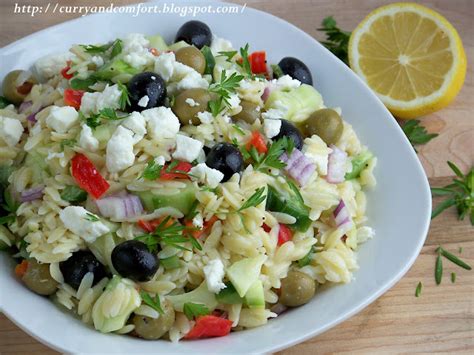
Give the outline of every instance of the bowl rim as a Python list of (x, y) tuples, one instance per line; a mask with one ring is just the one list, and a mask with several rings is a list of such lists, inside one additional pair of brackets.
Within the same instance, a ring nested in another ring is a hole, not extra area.
[[(282, 341), (276, 345), (270, 344), (261, 347), (261, 352), (274, 352), (283, 350), (323, 333), (355, 315), (372, 303), (391, 288), (407, 273), (418, 257), (427, 237), (431, 219), (432, 199), (428, 179), (421, 163), (413, 148), (409, 159), (414, 160), (419, 173), (424, 177), (423, 195), (427, 197), (424, 202), (427, 208), (424, 217), (423, 230), (420, 234), (416, 247), (412, 249), (410, 257), (400, 270), (389, 279), (384, 281), (382, 286), (349, 311), (322, 326), (307, 331), (302, 335), (287, 341)], [(253, 12), (260, 16), (268, 17), (282, 26), (289, 26), (291, 30), (311, 41), (313, 45), (318, 46), (320, 50), (333, 54), (316, 39), (295, 25), (270, 13), (251, 7), (246, 2), (244, 6), (239, 4), (216, 0), (206, 0), (201, 2), (182, 0), (172, 0), (178, 3), (192, 3), (202, 5), (222, 5), (244, 7), (246, 11)], [(15, 324), (25, 332), (40, 342), (59, 352), (70, 352), (67, 348), (42, 338), (15, 318), (15, 315), (0, 304), (0, 310)], [(21, 38), (7, 45), (0, 49), (0, 54), (13, 48), (25, 41), (45, 35), (52, 31), (68, 24), (80, 22), (83, 17), (78, 17), (48, 27)], [(341, 70), (348, 72), (366, 89), (366, 94), (372, 97), (381, 109), (388, 115), (393, 118), (392, 115), (377, 96), (360, 77), (341, 61), (337, 59), (334, 64)], [(387, 124), (397, 131), (406, 144), (412, 146), (395, 119), (391, 119)], [(100, 12), (84, 16), (88, 18), (115, 15)], [(151, 0), (145, 4), (159, 4), (161, 0)], [(140, 3), (125, 5), (119, 7), (136, 7)]]

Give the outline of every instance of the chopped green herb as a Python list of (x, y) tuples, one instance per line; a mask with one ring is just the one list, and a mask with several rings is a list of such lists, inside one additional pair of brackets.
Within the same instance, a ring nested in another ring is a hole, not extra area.
[(99, 221), (99, 218), (95, 215), (91, 213), (86, 213), (87, 217), (85, 219), (92, 222), (96, 222)]
[(313, 245), (310, 249), (310, 251), (302, 258), (297, 261), (299, 267), (301, 268), (310, 264), (312, 259), (312, 256), (315, 250)]
[(222, 97), (218, 97), (218, 98), (214, 100), (210, 100), (208, 103), (208, 108), (212, 115), (215, 117), (221, 112), (222, 112), (225, 107), (223, 104), (223, 99)]
[(16, 212), (19, 206), (19, 203), (13, 199), (13, 197), (8, 189), (5, 189), (3, 195), (4, 193), (4, 195), (3, 199), (5, 203), (1, 205), (2, 208), (9, 213), (5, 216), (0, 217), (0, 225), (13, 223), (16, 219)]
[(354, 179), (359, 177), (361, 173), (368, 165), (369, 160), (373, 157), (372, 153), (368, 151), (359, 154), (353, 158), (351, 162), (352, 166), (352, 170), (345, 175), (345, 179), (348, 180)]
[(321, 42), (325, 47), (340, 59), (346, 64), (348, 65), (348, 46), (351, 32), (344, 31), (337, 27), (337, 24), (333, 16), (330, 16), (325, 18), (322, 22), (322, 27), (316, 30), (326, 33), (326, 40)]
[(466, 263), (453, 254), (452, 254), (440, 246), (440, 247), (437, 248), (436, 251), (439, 254), (443, 256), (455, 264), (467, 270), (471, 270), (472, 269), (471, 266)]
[(238, 52), (236, 51), (220, 51), (219, 53), (218, 51), (218, 56), (225, 56), (227, 61), (230, 62), (235, 56)]
[(212, 75), (215, 65), (215, 59), (209, 47), (207, 46), (205, 46), (201, 48), (201, 51), (206, 61), (206, 64), (204, 74), (208, 74)]
[(112, 46), (114, 42), (112, 42), (102, 45), (80, 45), (87, 53), (92, 54), (98, 54), (106, 52)]
[(210, 110), (215, 118), (225, 107), (229, 105), (230, 94), (235, 93), (240, 81), (244, 79), (243, 75), (234, 72), (229, 76), (226, 75), (226, 71), (222, 69), (220, 81), (213, 84), (209, 87), (209, 91), (218, 95), (217, 99), (209, 101), (208, 106)]
[(4, 109), (6, 107), (12, 103), (9, 100), (2, 96), (0, 96), (0, 109)]
[(155, 180), (159, 178), (160, 177), (163, 166), (158, 164), (157, 164), (153, 159), (148, 162), (146, 167), (145, 167), (144, 171), (141, 176), (143, 178), (147, 180)]
[(210, 314), (210, 310), (204, 305), (195, 303), (187, 302), (183, 304), (183, 311), (187, 318), (190, 320), (194, 319), (196, 317), (202, 316)]
[(442, 259), (440, 254), (438, 253), (435, 266), (435, 280), (437, 285), (439, 285), (441, 283), (443, 271)]
[(451, 274), (451, 282), (454, 283), (455, 283), (456, 279), (456, 274), (457, 273), (453, 272)]
[(416, 288), (415, 295), (417, 297), (419, 297), (421, 294), (422, 288), (422, 284), (423, 283), (419, 282)]
[(70, 80), (70, 85), (72, 89), (79, 90), (89, 90), (90, 86), (94, 85), (98, 80), (92, 75), (85, 79), (74, 78)]
[(162, 309), (159, 295), (156, 295), (153, 299), (152, 296), (144, 291), (140, 291), (140, 294), (141, 298), (145, 304), (149, 306), (158, 312), (163, 315), (164, 313), (163, 309)]
[(193, 236), (184, 236), (184, 232), (186, 231), (186, 227), (175, 221), (169, 225), (168, 225), (171, 218), (172, 217), (168, 216), (162, 220), (153, 233), (145, 234), (134, 238), (143, 242), (146, 244), (150, 251), (156, 251), (158, 244), (162, 243), (169, 246), (172, 246), (178, 249), (185, 250), (191, 250), (181, 245), (190, 242), (194, 249), (202, 250), (202, 247), (199, 242)]
[(130, 102), (129, 93), (127, 87), (123, 84), (119, 82), (119, 83), (116, 84), (118, 85), (120, 92), (121, 90), (121, 95), (119, 99), (119, 103), (120, 107), (121, 110), (125, 110), (125, 108), (131, 104)]
[(61, 150), (64, 150), (65, 146), (72, 147), (78, 142), (74, 139), (65, 139), (60, 142)]
[(265, 187), (261, 187), (261, 188), (256, 189), (254, 194), (251, 195), (242, 205), (237, 211), (238, 212), (242, 212), (242, 211), (251, 207), (256, 207), (260, 204), (266, 199), (266, 195), (263, 195), (265, 191)]
[(242, 152), (245, 158), (252, 158), (255, 162), (253, 165), (255, 170), (259, 170), (266, 173), (269, 168), (282, 169), (287, 165), (282, 161), (280, 159), (281, 155), (286, 152), (290, 155), (294, 148), (294, 144), (293, 140), (286, 137), (284, 137), (276, 141), (275, 141), (270, 145), (266, 154), (259, 154), (253, 145), (250, 150), (246, 152)]
[(110, 56), (112, 58), (113, 58), (118, 55), (122, 52), (122, 45), (123, 43), (121, 39), (117, 39), (113, 44), (112, 49)]
[(242, 63), (237, 62), (238, 65), (242, 68), (246, 75), (252, 77), (253, 75), (249, 59), (249, 46), (248, 42), (245, 46), (240, 48), (239, 51), (242, 59)]
[(88, 195), (87, 196), (87, 192), (77, 186), (73, 185), (68, 185), (60, 194), (61, 198), (65, 201), (72, 202), (82, 202), (86, 200)]
[(245, 136), (246, 134), (244, 130), (238, 125), (236, 124), (232, 124), (232, 126), (240, 135)]
[(97, 114), (93, 114), (88, 117), (85, 117), (83, 113), (79, 110), (79, 115), (80, 119), (85, 121), (87, 125), (93, 129), (94, 129), (101, 125), (103, 119), (108, 120), (118, 120), (126, 118), (128, 116), (118, 116), (115, 110), (111, 108), (104, 108)]
[(435, 133), (431, 134), (428, 134), (425, 127), (421, 126), (419, 120), (410, 120), (405, 123), (402, 127), (402, 129), (416, 151), (415, 145), (424, 144), (428, 142), (439, 135)]
[(458, 178), (453, 178), (453, 183), (440, 188), (431, 187), (432, 196), (438, 195), (439, 196), (447, 196), (449, 197), (433, 209), (431, 218), (433, 219), (445, 210), (452, 206), (456, 206), (459, 220), (463, 220), (466, 215), (469, 215), (471, 225), (474, 225), (474, 167), (471, 168), (470, 172), (465, 176), (454, 163), (447, 161), (449, 166)]

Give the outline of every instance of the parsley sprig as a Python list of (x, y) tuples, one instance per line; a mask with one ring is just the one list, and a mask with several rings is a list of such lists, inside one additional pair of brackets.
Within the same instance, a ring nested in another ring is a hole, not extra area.
[(111, 49), (110, 54), (110, 58), (113, 58), (122, 52), (122, 40), (120, 39), (116, 39), (115, 41), (102, 45), (80, 45), (87, 53), (92, 54), (104, 54), (110, 49)]
[(238, 52), (234, 50), (235, 51), (222, 51), (218, 52), (218, 56), (222, 56), (226, 57), (226, 61), (231, 62), (231, 61), (235, 56)]
[(248, 42), (245, 46), (240, 48), (239, 51), (242, 61), (237, 63), (243, 70), (246, 75), (252, 78), (253, 74), (251, 69), (251, 65), (249, 59), (249, 46)]
[(222, 69), (220, 81), (213, 84), (209, 87), (209, 91), (217, 95), (216, 99), (209, 101), (208, 107), (213, 116), (215, 117), (227, 107), (230, 105), (229, 100), (231, 94), (235, 93), (240, 81), (245, 77), (235, 72), (228, 76), (226, 75), (226, 71)]
[(251, 159), (255, 162), (253, 164), (254, 170), (258, 170), (266, 173), (269, 168), (281, 169), (285, 167), (286, 165), (280, 158), (283, 153), (291, 154), (294, 148), (294, 141), (286, 136), (276, 141), (275, 141), (270, 145), (266, 154), (260, 154), (253, 145), (248, 151), (246, 148), (242, 148), (241, 151), (243, 156), (246, 160)]
[(426, 130), (426, 128), (421, 125), (419, 120), (411, 120), (402, 125), (402, 129), (405, 134), (416, 151), (415, 145), (424, 144), (428, 142), (432, 139), (438, 136), (438, 134), (434, 133), (429, 134)]
[(346, 64), (348, 64), (348, 46), (351, 32), (341, 30), (337, 25), (336, 20), (332, 17), (334, 16), (330, 16), (325, 18), (322, 22), (322, 27), (316, 30), (326, 33), (326, 40), (321, 42), (324, 46), (340, 59)]
[(119, 82), (117, 84), (120, 91), (121, 91), (121, 95), (119, 99), (119, 103), (120, 107), (121, 110), (125, 110), (126, 107), (131, 105), (130, 99), (129, 97), (129, 93), (126, 85), (123, 84)]
[(128, 116), (118, 116), (115, 110), (111, 108), (105, 108), (98, 112), (100, 113), (90, 115), (89, 117), (85, 117), (83, 113), (79, 111), (80, 118), (84, 121), (85, 121), (87, 125), (93, 129), (94, 129), (101, 125), (102, 124), (102, 120), (108, 120), (110, 121), (123, 119), (124, 118)]
[(462, 221), (468, 214), (470, 219), (471, 225), (474, 225), (474, 167), (471, 168), (470, 172), (465, 176), (458, 167), (452, 162), (448, 161), (447, 163), (456, 176), (452, 183), (440, 188), (432, 187), (431, 190), (433, 196), (447, 196), (447, 198), (433, 209), (431, 218), (433, 219), (445, 210), (455, 205), (459, 216), (457, 217)]
[(14, 222), (16, 218), (16, 212), (19, 206), (19, 205), (12, 196), (9, 190), (5, 189), (4, 193), (4, 197), (3, 199), (5, 203), (0, 206), (9, 214), (0, 217), (0, 225), (8, 224), (8, 225)]
[(210, 314), (210, 310), (205, 305), (196, 303), (186, 302), (183, 306), (183, 312), (188, 319), (191, 320), (197, 317), (206, 315)]
[(156, 295), (154, 299), (151, 295), (144, 291), (140, 291), (140, 294), (141, 298), (145, 304), (149, 306), (158, 312), (163, 315), (164, 313), (163, 309), (162, 308), (160, 300), (159, 295)]
[(193, 248), (200, 250), (202, 250), (202, 246), (197, 239), (190, 235), (185, 235), (189, 230), (189, 228), (175, 221), (170, 224), (171, 217), (167, 215), (156, 228), (154, 232), (138, 236), (134, 239), (144, 242), (147, 246), (149, 250), (153, 252), (157, 251), (158, 247), (160, 243), (177, 248), (178, 249), (191, 251), (190, 249), (182, 245), (183, 244), (190, 242)]

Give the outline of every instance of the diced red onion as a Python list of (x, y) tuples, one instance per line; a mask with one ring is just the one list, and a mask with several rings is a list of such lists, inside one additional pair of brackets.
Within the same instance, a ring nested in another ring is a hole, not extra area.
[(45, 187), (44, 185), (40, 185), (33, 188), (22, 191), (20, 195), (20, 201), (23, 202), (28, 202), (42, 198), (44, 189)]
[(270, 310), (275, 313), (279, 315), (286, 311), (288, 308), (288, 307), (280, 303), (276, 303), (276, 304), (272, 306)]
[(352, 223), (352, 220), (348, 209), (343, 200), (341, 199), (338, 205), (334, 211), (333, 213), (335, 220), (336, 226), (339, 227), (346, 224), (351, 223)]
[(118, 221), (139, 215), (143, 213), (143, 207), (140, 200), (137, 196), (129, 194), (120, 195), (112, 196), (96, 200), (96, 203), (101, 215)]
[(22, 113), (32, 106), (32, 101), (25, 101), (21, 103), (19, 107), (19, 113)]
[(311, 176), (315, 170), (315, 166), (310, 159), (305, 156), (300, 150), (294, 148), (289, 158), (285, 152), (279, 159), (287, 164), (285, 168), (288, 174), (298, 182), (300, 186), (304, 186), (308, 181)]
[(334, 145), (329, 146), (332, 150), (332, 151), (328, 159), (328, 164), (327, 181), (331, 183), (340, 183), (344, 181), (344, 177), (346, 172), (347, 153), (343, 151)]
[(268, 87), (265, 87), (264, 91), (261, 97), (261, 99), (265, 102), (268, 98), (271, 92), (270, 87), (266, 86)]

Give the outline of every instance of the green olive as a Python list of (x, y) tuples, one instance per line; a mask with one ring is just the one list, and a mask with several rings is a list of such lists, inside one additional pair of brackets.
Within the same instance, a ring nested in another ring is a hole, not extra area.
[(310, 301), (315, 294), (316, 286), (315, 281), (310, 277), (304, 273), (297, 271), (290, 271), (285, 279), (282, 280), (280, 289), (281, 293), (280, 295), (279, 302), (285, 305), (290, 307), (294, 307), (302, 305)]
[(206, 89), (198, 88), (193, 89), (188, 89), (182, 92), (176, 96), (174, 104), (172, 108), (173, 111), (180, 120), (181, 124), (186, 125), (190, 124), (197, 125), (201, 122), (197, 117), (197, 113), (202, 112), (207, 110), (208, 103), (211, 99), (211, 95)]
[(163, 314), (160, 314), (158, 318), (154, 319), (146, 316), (138, 315), (134, 315), (132, 322), (135, 326), (134, 332), (140, 337), (144, 339), (151, 340), (155, 340), (161, 338), (164, 334), (168, 332), (174, 323), (175, 319), (175, 312), (173, 306), (171, 302), (166, 299), (162, 304)]
[(202, 75), (204, 73), (206, 65), (206, 61), (204, 56), (199, 49), (193, 46), (189, 46), (178, 49), (175, 54), (176, 60), (181, 63), (193, 68)]
[(38, 294), (47, 296), (55, 293), (58, 283), (51, 277), (49, 269), (49, 264), (39, 264), (35, 259), (29, 259), (26, 271), (24, 275), (22, 276), (22, 280), (27, 287), (31, 290)]
[(233, 116), (234, 119), (243, 121), (252, 124), (260, 117), (260, 113), (261, 112), (257, 111), (258, 105), (255, 104), (251, 102), (244, 100), (243, 99), (240, 103), (242, 110), (237, 114)]
[(320, 109), (312, 114), (303, 124), (303, 130), (307, 136), (317, 135), (328, 145), (337, 143), (341, 136), (343, 131), (343, 122), (339, 114), (335, 111), (331, 109)]
[(7, 74), (3, 81), (2, 86), (3, 96), (7, 99), (13, 103), (17, 105), (23, 102), (24, 98), (30, 93), (32, 86), (37, 82), (31, 76), (22, 84), (18, 86), (17, 79), (20, 74), (24, 72), (23, 70), (14, 70)]

